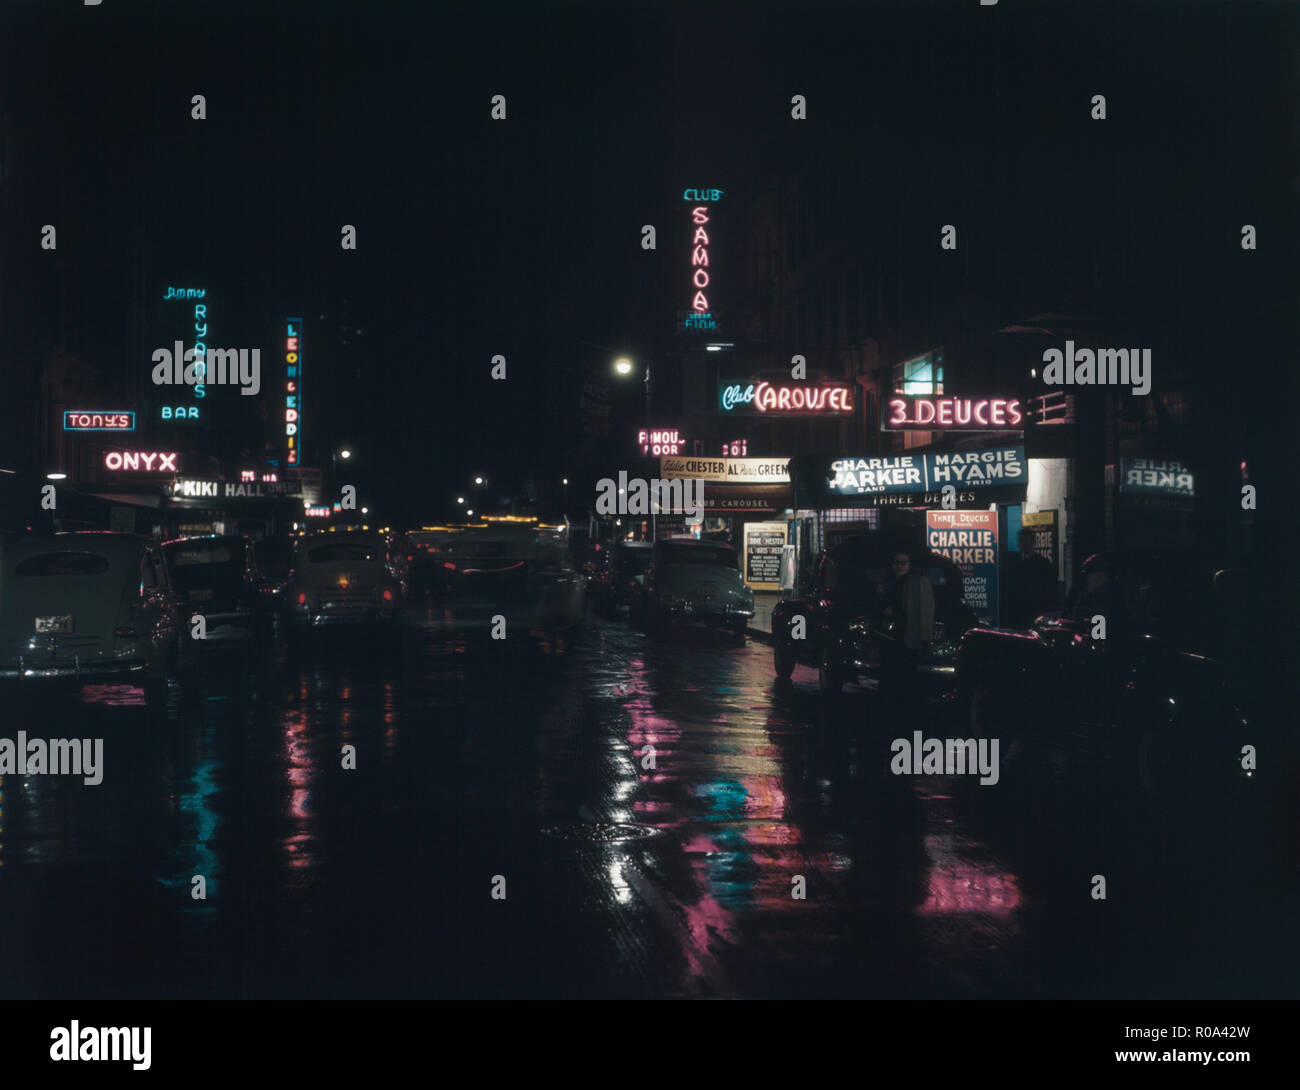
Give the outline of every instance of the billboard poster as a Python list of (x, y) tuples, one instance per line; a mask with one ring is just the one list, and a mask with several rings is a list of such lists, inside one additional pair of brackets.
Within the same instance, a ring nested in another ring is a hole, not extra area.
[(1055, 570), (1059, 567), (1059, 544), (1058, 511), (1054, 509), (1046, 511), (1021, 514), (1021, 549), (1024, 554), (1038, 556), (1050, 562)]
[(981, 624), (996, 626), (999, 622), (998, 595), (998, 511), (961, 511), (931, 510), (926, 512), (928, 549), (949, 559), (961, 569), (963, 576), (963, 598), (977, 616)]
[(743, 527), (744, 535), (744, 581), (754, 589), (780, 590), (782, 556), (786, 541), (786, 524), (782, 522), (746, 522)]

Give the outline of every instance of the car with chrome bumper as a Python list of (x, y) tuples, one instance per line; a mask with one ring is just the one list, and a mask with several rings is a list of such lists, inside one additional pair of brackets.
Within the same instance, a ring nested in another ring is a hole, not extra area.
[(23, 686), (47, 683), (127, 682), (143, 686), (150, 705), (165, 701), (168, 678), (181, 673), (185, 634), (161, 553), (148, 539), (137, 535), (102, 532), (71, 532), (22, 539), (5, 545), (0, 563), (0, 681)]
[(754, 612), (754, 593), (742, 580), (736, 549), (728, 544), (702, 541), (692, 538), (670, 538), (654, 542), (653, 557), (644, 581), (643, 612), (646, 629), (655, 635), (665, 635), (675, 627), (696, 626), (725, 629), (742, 641)]
[(283, 595), (285, 616), (291, 631), (298, 635), (332, 628), (369, 625), (395, 626), (406, 589), (390, 557), (388, 543), (382, 536), (362, 533), (326, 533), (307, 534), (295, 546), (293, 564)]

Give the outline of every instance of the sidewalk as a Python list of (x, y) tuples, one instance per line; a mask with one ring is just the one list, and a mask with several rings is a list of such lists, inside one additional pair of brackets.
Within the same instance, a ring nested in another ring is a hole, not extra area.
[(747, 629), (749, 635), (762, 639), (766, 642), (771, 642), (771, 613), (777, 602), (781, 600), (780, 592), (772, 591), (754, 591), (755, 613)]

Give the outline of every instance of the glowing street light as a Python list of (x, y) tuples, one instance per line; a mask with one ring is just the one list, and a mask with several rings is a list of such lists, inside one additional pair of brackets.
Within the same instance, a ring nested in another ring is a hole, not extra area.
[(621, 357), (614, 362), (614, 370), (621, 376), (626, 376), (633, 373), (635, 366), (631, 360), (626, 357)]
[(345, 461), (349, 460), (352, 456), (352, 449), (344, 447), (339, 452), (339, 457)]
[(458, 505), (464, 505), (466, 501), (463, 496), (458, 496), (456, 501)]

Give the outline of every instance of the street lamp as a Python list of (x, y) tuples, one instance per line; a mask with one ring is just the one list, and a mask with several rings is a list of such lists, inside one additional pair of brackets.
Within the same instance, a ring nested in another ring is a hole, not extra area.
[(67, 479), (67, 474), (60, 472), (51, 472), (46, 475), (46, 480), (58, 481)]
[(344, 447), (338, 452), (341, 459), (345, 461), (349, 460), (352, 456), (352, 452), (350, 448)]
[[(643, 381), (645, 387), (646, 403), (646, 426), (650, 427), (651, 399), (651, 369), (650, 362), (647, 358), (644, 369), (645, 373)], [(614, 361), (613, 368), (616, 374), (623, 377), (630, 375), (635, 371), (635, 365), (631, 359), (625, 356)]]
[(466, 501), (463, 496), (458, 496), (456, 501), (458, 505), (464, 505)]

